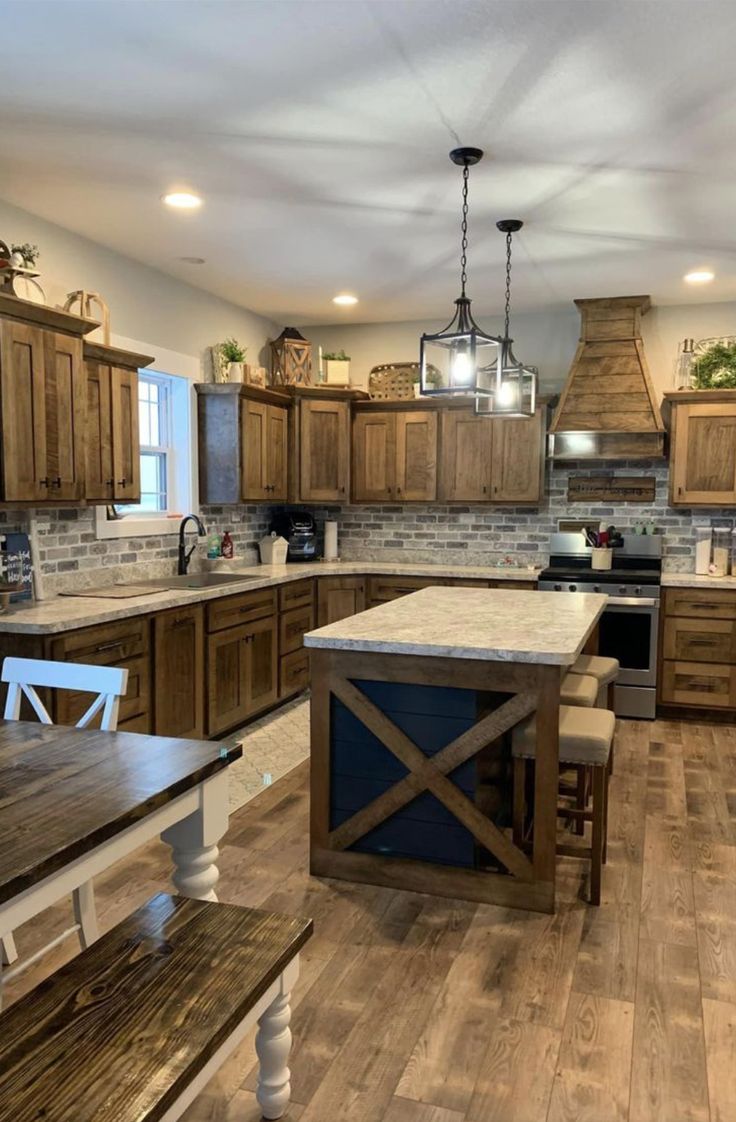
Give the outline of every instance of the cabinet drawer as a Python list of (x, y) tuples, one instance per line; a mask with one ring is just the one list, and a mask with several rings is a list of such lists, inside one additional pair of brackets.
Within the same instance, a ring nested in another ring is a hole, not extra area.
[(300, 650), (303, 645), (303, 635), (314, 628), (314, 609), (312, 604), (281, 613), (279, 620), (279, 654), (283, 655)]
[(280, 660), (279, 673), (279, 693), (282, 698), (309, 688), (309, 653), (303, 649), (283, 656)]
[(405, 576), (407, 577), (371, 577), (369, 583), (369, 597), (372, 602), (387, 602), (427, 587), (445, 586), (451, 583), (447, 578), (417, 577)]
[(665, 622), (663, 653), (666, 659), (683, 660), (692, 662), (723, 663), (736, 663), (736, 620), (705, 618), (701, 620), (676, 617), (668, 617)]
[(128, 659), (148, 652), (150, 616), (142, 616), (67, 633), (53, 640), (51, 644), (51, 658), (55, 660), (104, 665), (121, 665)]
[[(489, 581), (481, 579), (459, 578), (445, 581), (444, 583), (453, 587), (476, 587), (489, 588)], [(495, 584), (491, 583), (491, 587), (495, 587)]]
[(218, 631), (262, 618), (274, 613), (276, 608), (276, 588), (266, 588), (213, 601), (207, 605), (207, 631), (212, 632)]
[(736, 708), (736, 667), (722, 664), (675, 661), (668, 660), (663, 663), (662, 682), (662, 701), (666, 703), (713, 708)]
[[(118, 726), (119, 731), (130, 731), (129, 722), (135, 718), (144, 718), (148, 723), (150, 710), (151, 684), (151, 669), (149, 655), (143, 655), (123, 660), (118, 664), (129, 670), (126, 695), (120, 700)], [(94, 695), (86, 692), (60, 690), (54, 692), (53, 710), (55, 723), (66, 725), (74, 725), (82, 716), (91, 703)], [(99, 717), (93, 721), (93, 727), (99, 727)]]
[(303, 579), (280, 586), (278, 590), (279, 610), (284, 611), (313, 604), (314, 600), (314, 579)]
[(530, 591), (536, 590), (537, 585), (535, 580), (526, 581), (518, 580), (502, 580), (498, 581), (492, 581), (488, 582), (488, 587), (495, 589), (512, 589)]
[(667, 616), (703, 617), (736, 620), (736, 591), (696, 589), (667, 589), (665, 599)]

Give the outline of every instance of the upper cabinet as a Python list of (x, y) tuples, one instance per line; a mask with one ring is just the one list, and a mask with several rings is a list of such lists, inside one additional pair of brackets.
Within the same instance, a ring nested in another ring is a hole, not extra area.
[(491, 465), (493, 422), (490, 418), (477, 416), (471, 411), (446, 410), (441, 415), (441, 445), (440, 498), (446, 501), (487, 502), (491, 500)]
[(349, 497), (350, 477), (349, 441), (350, 437), (350, 401), (323, 397), (323, 391), (315, 391), (318, 397), (298, 396), (296, 402), (298, 413), (298, 500), (304, 502), (347, 502)]
[(288, 497), (288, 408), (283, 405), (277, 405), (243, 398), (240, 411), (240, 427), (242, 451), (241, 468), (241, 496), (243, 500), (252, 501), (266, 500), (285, 502)]
[(282, 502), (288, 499), (288, 448), (289, 402), (284, 395), (273, 390), (233, 383), (196, 385), (198, 405), (199, 477), (199, 496), (202, 503), (231, 503), (259, 501)]
[(665, 394), (665, 418), (669, 416), (671, 432), (669, 497), (672, 505), (736, 506), (736, 391), (707, 390), (703, 391), (683, 391)]
[(545, 434), (545, 411), (543, 407), (537, 410), (533, 418), (520, 418), (494, 419), (492, 423), (491, 460), (491, 501), (520, 504), (540, 502), (544, 492)]
[(140, 460), (138, 402), (138, 370), (155, 361), (150, 357), (91, 342), (85, 342), (83, 349), (86, 384), (86, 476), (85, 497), (90, 502), (140, 502)]
[(75, 502), (85, 500), (85, 455), (86, 388), (81, 336), (97, 327), (96, 322), (0, 293), (0, 392), (2, 440), (0, 501), (32, 504), (52, 502)]
[(526, 504), (538, 503), (543, 495), (544, 470), (545, 411), (542, 405), (532, 418), (496, 418), (477, 416), (471, 411), (449, 409), (441, 412), (440, 498), (449, 502), (484, 502)]
[(383, 405), (379, 407), (356, 408), (352, 438), (353, 478), (353, 498), (356, 503), (391, 500), (400, 502), (431, 501), (437, 497), (437, 410), (404, 408), (392, 409)]

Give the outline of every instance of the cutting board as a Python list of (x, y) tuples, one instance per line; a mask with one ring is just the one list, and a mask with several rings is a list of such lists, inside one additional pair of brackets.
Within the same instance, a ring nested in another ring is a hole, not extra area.
[(119, 599), (155, 594), (166, 590), (161, 588), (153, 588), (143, 585), (110, 585), (97, 588), (64, 591), (59, 594), (65, 596)]

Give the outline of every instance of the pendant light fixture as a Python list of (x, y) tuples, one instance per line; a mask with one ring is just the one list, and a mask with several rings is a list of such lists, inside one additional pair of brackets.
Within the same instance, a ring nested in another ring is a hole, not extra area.
[(516, 219), (506, 219), (496, 223), (498, 229), (506, 235), (506, 272), (504, 336), (501, 340), (496, 363), (478, 369), (478, 387), (475, 404), (475, 413), (488, 413), (500, 417), (531, 417), (535, 414), (538, 371), (536, 367), (520, 363), (514, 355), (512, 348), (513, 341), (510, 335), (511, 271), (512, 236), (522, 228), (523, 221)]
[(476, 324), (471, 312), (471, 301), (466, 293), (467, 273), (468, 187), (469, 169), (481, 160), (484, 151), (476, 148), (464, 147), (449, 152), (451, 162), (463, 168), (461, 241), (461, 289), (459, 298), (455, 300), (456, 310), (449, 324), (440, 332), (422, 334), (420, 346), (420, 392), (426, 395), (485, 394), (489, 402), (495, 391), (495, 384), (486, 389), (478, 388), (477, 371), (491, 365), (495, 368), (501, 340), (485, 332)]

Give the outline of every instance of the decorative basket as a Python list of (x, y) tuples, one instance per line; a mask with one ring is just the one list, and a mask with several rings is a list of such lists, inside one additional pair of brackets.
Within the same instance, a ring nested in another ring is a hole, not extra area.
[(418, 380), (420, 367), (418, 363), (412, 362), (399, 363), (385, 364), (373, 367), (370, 372), (368, 389), (370, 397), (375, 400), (399, 400), (414, 398), (414, 383)]

